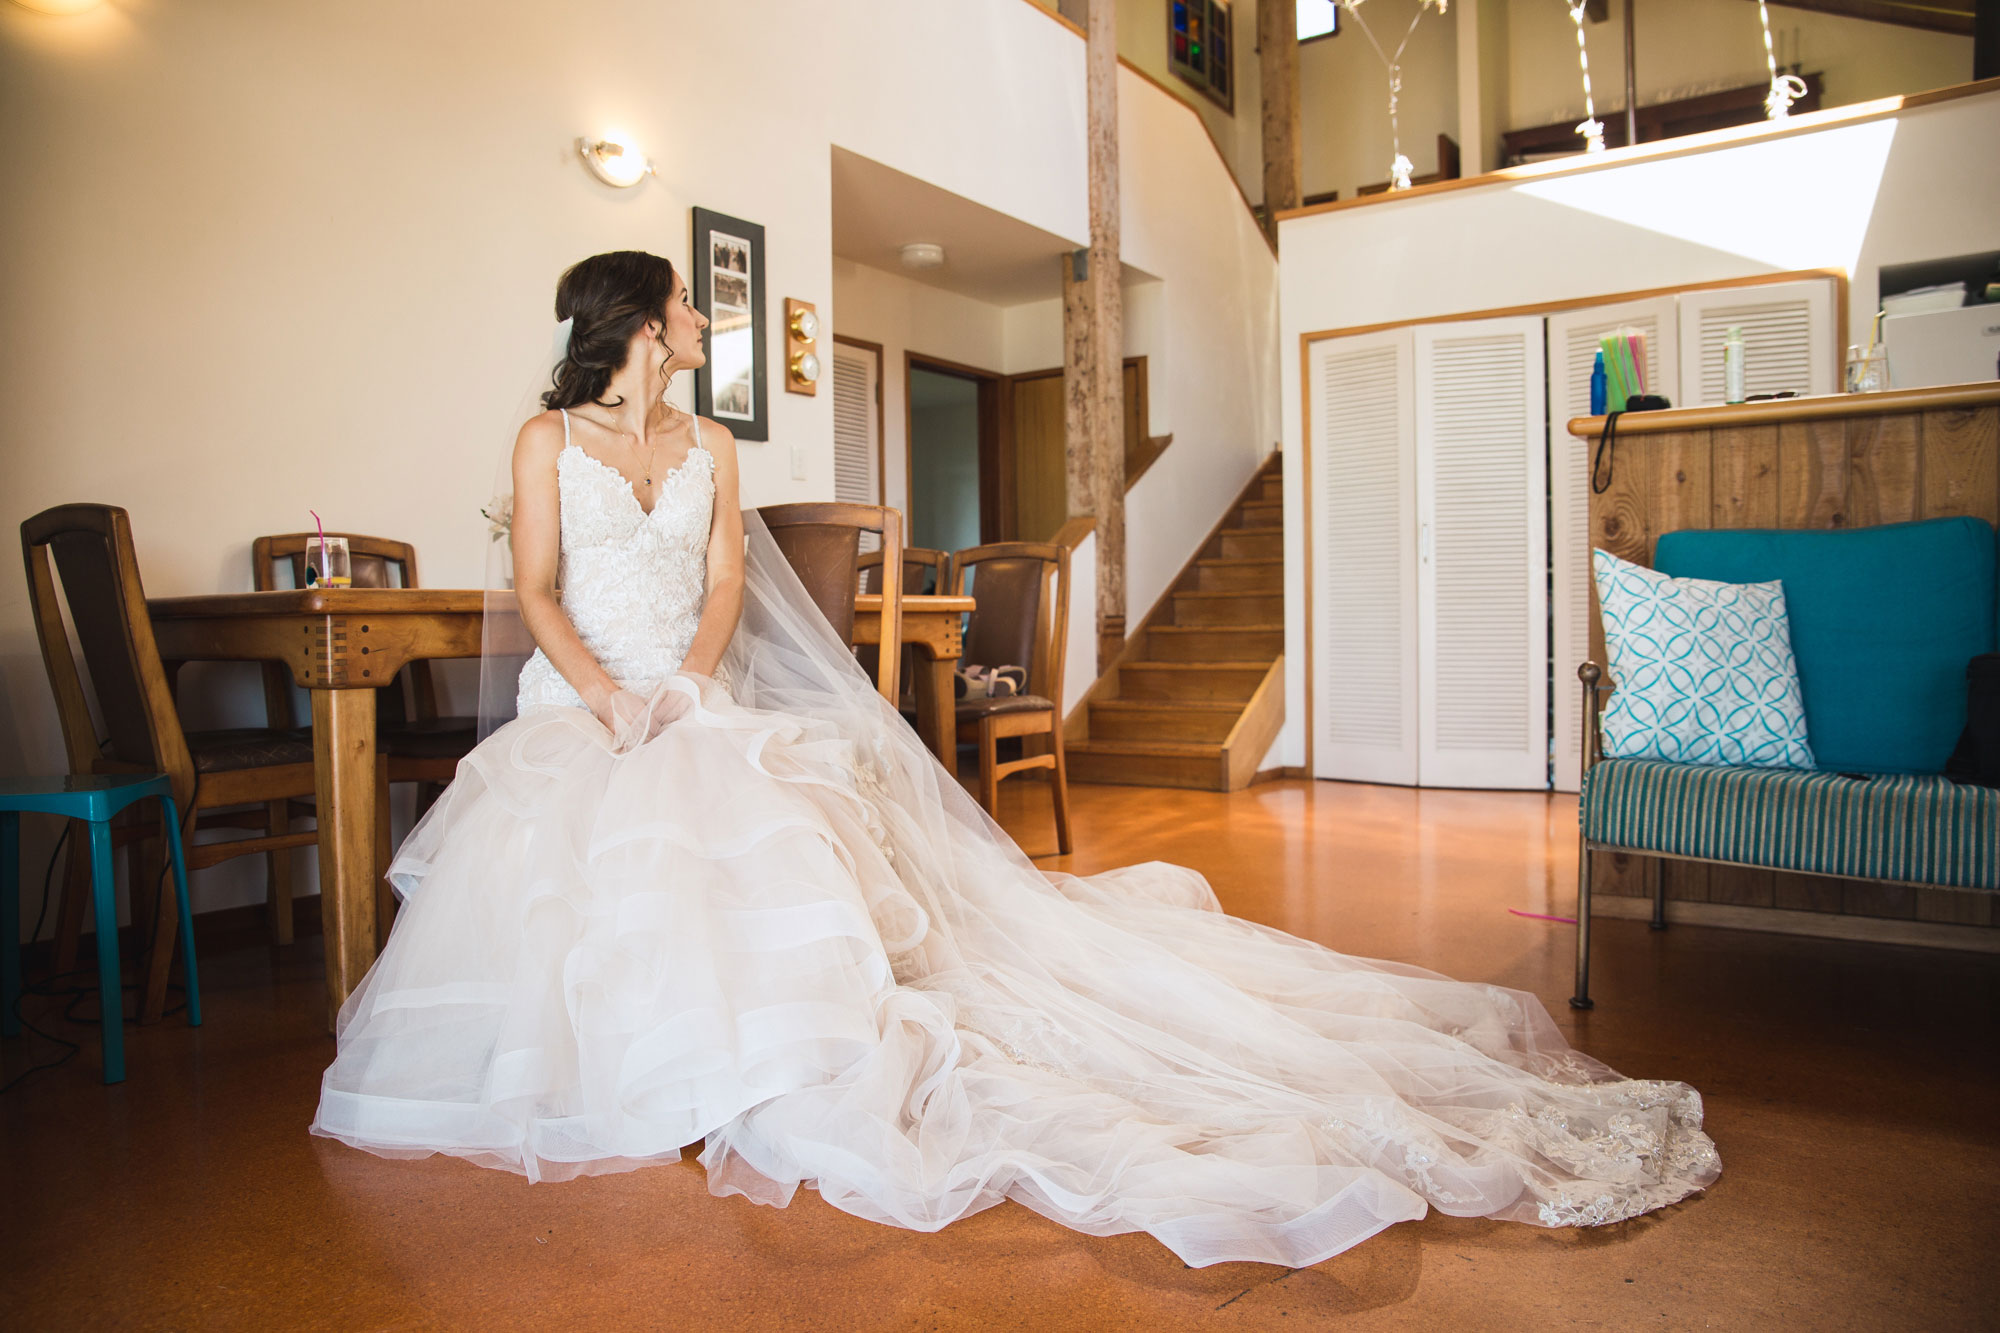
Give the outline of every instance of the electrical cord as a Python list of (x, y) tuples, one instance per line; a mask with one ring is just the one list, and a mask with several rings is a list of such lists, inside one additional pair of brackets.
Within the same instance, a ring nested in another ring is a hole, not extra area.
[[(97, 1019), (76, 1014), (81, 998), (101, 992), (94, 967), (55, 974), (33, 985), (24, 984), (15, 1005), (15, 1016), (25, 1030), (65, 1049), (53, 1059), (34, 1064), (0, 1086), (0, 1095), (6, 1095), (34, 1074), (63, 1065), (82, 1049), (79, 1044), (37, 1026), (22, 1014), (20, 1002), (30, 996), (63, 1000), (62, 1020), (80, 1026), (102, 1026), (102, 1009)], [(27, 937), (29, 943), (39, 939), (51, 898), (54, 867), (74, 827), (75, 820), (65, 820), (64, 828), (50, 854), (43, 878), (42, 898), (33, 931)], [(201, 775), (196, 773), (194, 791), (178, 821), (184, 848), (199, 799)], [(173, 865), (171, 855), (165, 856), (154, 886), (154, 896), (157, 903)], [(121, 976), (119, 991), (121, 1014), (125, 992), (139, 990), (141, 982), (124, 983)], [(184, 1000), (163, 1010), (163, 1018), (183, 1012), (187, 1008)], [(168, 988), (185, 996), (186, 987), (169, 979)], [(77, 978), (86, 978), (85, 984), (66, 986), (58, 984)], [(98, 929), (105, 929), (104, 923), (97, 922)], [(117, 930), (115, 919), (110, 928)]]

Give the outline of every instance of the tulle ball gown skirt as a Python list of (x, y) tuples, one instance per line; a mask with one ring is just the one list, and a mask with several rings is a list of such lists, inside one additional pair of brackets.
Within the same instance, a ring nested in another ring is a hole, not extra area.
[(1092, 1235), (1148, 1230), (1192, 1265), (1234, 1260), (1311, 1264), (1428, 1209), (1556, 1226), (1613, 1222), (1687, 1197), (1720, 1171), (1695, 1091), (1679, 1083), (1624, 1079), (1569, 1048), (1532, 995), (1352, 957), (1223, 914), (1199, 874), (1156, 862), (1085, 878), (1038, 872), (912, 744), (776, 711), (744, 707), (717, 691), (651, 741), (621, 753), (586, 711), (538, 707), (489, 737), (407, 842), (391, 873), (406, 902), (382, 957), (340, 1013), (338, 1056), (326, 1073), (313, 1131), (388, 1157), (448, 1153), (546, 1181), (673, 1160), (698, 1141), (712, 1190), (782, 1205), (802, 1183), (859, 1217), (927, 1231), (1009, 1198)]

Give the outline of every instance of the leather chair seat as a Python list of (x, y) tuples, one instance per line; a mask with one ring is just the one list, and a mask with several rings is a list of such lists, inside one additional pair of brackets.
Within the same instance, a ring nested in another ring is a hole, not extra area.
[(398, 758), (427, 759), (461, 758), (476, 745), (477, 719), (470, 717), (441, 717), (429, 719), (396, 722), (383, 726), (378, 735), (378, 747), (383, 754)]
[(983, 716), (1010, 713), (1020, 713), (1053, 710), (1054, 706), (1050, 700), (1029, 693), (1010, 696), (961, 700), (956, 704), (956, 715), (960, 721), (975, 720)]
[(207, 773), (296, 764), (312, 764), (314, 756), (310, 731), (299, 729), (238, 728), (186, 733), (185, 738), (197, 772)]

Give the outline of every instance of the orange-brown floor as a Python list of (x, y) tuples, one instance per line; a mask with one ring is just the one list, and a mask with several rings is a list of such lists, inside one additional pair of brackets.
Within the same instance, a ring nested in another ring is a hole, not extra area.
[[(1999, 963), (1989, 957), (1678, 926), (1655, 936), (1640, 922), (1600, 921), (1595, 1012), (1569, 1011), (1571, 928), (1510, 915), (1507, 909), (1566, 914), (1573, 896), (1574, 800), (1282, 782), (1231, 795), (1097, 787), (1073, 789), (1079, 851), (1063, 865), (1083, 872), (1156, 856), (1205, 870), (1229, 910), (1353, 951), (1537, 992), (1579, 1045), (1630, 1075), (1687, 1079), (1702, 1090), (1726, 1170), (1712, 1191), (1662, 1213), (1598, 1231), (1558, 1231), (1437, 1216), (1391, 1230), (1310, 1270), (1234, 1263), (1190, 1271), (1150, 1237), (1085, 1238), (1010, 1203), (928, 1236), (847, 1217), (805, 1191), (784, 1211), (709, 1196), (695, 1163), (543, 1186), (453, 1160), (383, 1161), (306, 1134), (331, 1040), (322, 1029), (317, 939), (281, 952), (245, 940), (212, 946), (202, 964), (208, 1024), (128, 1029), (130, 1080), (101, 1087), (92, 1033), (82, 1054), (0, 1099), (0, 1325), (11, 1330), (89, 1328), (1202, 1328), (1652, 1326), (1674, 1328), (1992, 1328), (2000, 1310), (2000, 1044)], [(1053, 846), (1044, 785), (1016, 780), (1007, 787), (1005, 819), (1033, 853)], [(7, 1077), (47, 1048), (6, 1042)]]

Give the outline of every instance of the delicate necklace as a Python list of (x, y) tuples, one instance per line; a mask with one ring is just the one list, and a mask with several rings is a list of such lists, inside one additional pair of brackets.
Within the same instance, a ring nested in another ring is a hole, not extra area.
[[(648, 451), (644, 468), (644, 486), (652, 487), (658, 448), (656, 441)], [(623, 430), (615, 420), (605, 423), (605, 428), (618, 436), (622, 440), (630, 440), (629, 446), (636, 455), (639, 448), (636, 437)], [(642, 422), (642, 432), (646, 428)]]
[[(657, 456), (658, 445), (657, 441), (650, 447), (645, 468), (645, 483), (648, 487), (652, 487), (654, 466)], [(673, 409), (668, 406), (669, 416), (671, 422)]]

